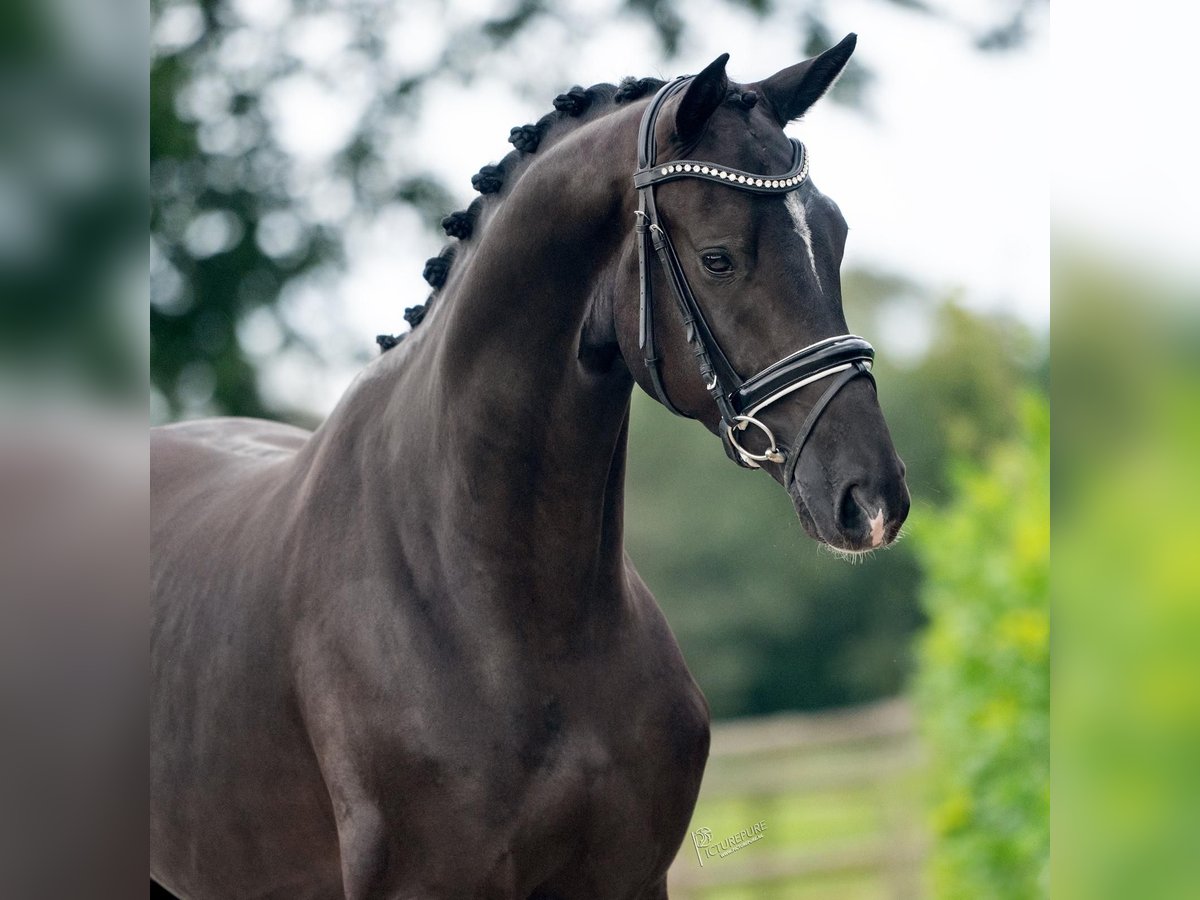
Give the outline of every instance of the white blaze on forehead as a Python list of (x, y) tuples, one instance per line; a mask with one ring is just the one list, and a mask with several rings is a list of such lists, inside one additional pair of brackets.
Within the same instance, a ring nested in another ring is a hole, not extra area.
[(869, 520), (872, 546), (877, 547), (883, 543), (884, 539), (884, 512), (881, 507), (875, 516)]
[(807, 222), (805, 205), (800, 196), (800, 192), (795, 190), (785, 194), (785, 205), (792, 220), (794, 229), (804, 243), (810, 265), (819, 287), (821, 284), (816, 265), (811, 233)]

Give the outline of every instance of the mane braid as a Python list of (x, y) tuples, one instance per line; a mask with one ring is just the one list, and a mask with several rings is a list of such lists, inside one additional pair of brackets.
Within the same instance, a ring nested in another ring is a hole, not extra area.
[[(414, 329), (424, 320), (437, 297), (449, 280), (453, 261), (468, 259), (473, 246), (469, 241), (478, 234), (504, 197), (505, 189), (520, 178), (533, 154), (556, 142), (581, 125), (611, 112), (616, 106), (638, 100), (658, 90), (666, 82), (660, 79), (626, 77), (617, 85), (601, 83), (586, 88), (576, 85), (555, 98), (553, 111), (543, 116), (535, 123), (517, 126), (510, 130), (508, 141), (515, 149), (498, 162), (483, 166), (471, 179), (472, 187), (481, 194), (466, 209), (449, 213), (441, 221), (441, 227), (449, 237), (457, 239), (457, 243), (447, 245), (438, 255), (426, 261), (422, 275), (433, 290), (424, 304), (407, 308), (404, 312), (404, 320)], [(375, 338), (383, 353), (398, 345), (407, 334), (382, 334)]]

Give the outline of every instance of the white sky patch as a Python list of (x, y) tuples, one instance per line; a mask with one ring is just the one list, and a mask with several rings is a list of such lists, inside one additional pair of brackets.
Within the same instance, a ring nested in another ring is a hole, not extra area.
[[(1051, 5), (1054, 34), (1069, 38), (1056, 44), (1049, 93), (1054, 113), (1052, 160), (1056, 224), (1068, 229), (1072, 237), (1092, 240), (1115, 256), (1154, 266), (1166, 277), (1200, 278), (1195, 209), (1200, 192), (1200, 169), (1195, 162), (1200, 150), (1200, 137), (1188, 108), (1194, 107), (1195, 9), (1159, 0), (1148, 0), (1124, 15), (1097, 15), (1097, 6), (1078, 2)], [(1129, 55), (1118, 64), (1113, 60), (1114, 47)]]
[(821, 280), (817, 270), (813, 248), (811, 232), (807, 222), (805, 206), (798, 190), (793, 190), (785, 195), (785, 204), (788, 212), (793, 222), (794, 229), (803, 241), (812, 271), (817, 280), (818, 287), (821, 288)]
[[(973, 48), (970, 34), (957, 24), (882, 3), (846, 0), (829, 8), (832, 33), (859, 32), (859, 40), (853, 60), (869, 66), (876, 77), (869, 94), (870, 111), (865, 115), (825, 101), (787, 130), (812, 149), (812, 177), (819, 189), (839, 204), (850, 226), (844, 267), (881, 268), (910, 276), (936, 299), (955, 292), (972, 309), (1011, 312), (1037, 329), (1049, 324), (1049, 169), (1047, 159), (1049, 39), (1046, 10), (1033, 10), (1029, 43), (1012, 52), (984, 53)], [(979, 16), (979, 4), (966, 0), (939, 4), (955, 19)]]
[(344, 93), (310, 73), (301, 73), (283, 79), (272, 86), (265, 98), (265, 107), (274, 122), (279, 143), (285, 151), (302, 162), (317, 162), (323, 164), (346, 145), (367, 102), (365, 93), (353, 90), (354, 85), (344, 84)]
[(290, 12), (290, 5), (284, 0), (233, 0), (231, 6), (241, 20), (250, 24), (267, 30), (281, 27), (286, 22)]

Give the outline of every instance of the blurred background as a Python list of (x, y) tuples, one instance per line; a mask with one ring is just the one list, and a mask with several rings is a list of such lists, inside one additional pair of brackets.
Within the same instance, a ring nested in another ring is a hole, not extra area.
[(1045, 5), (1027, 0), (852, 0), (838, 4), (792, 0), (478, 0), (474, 2), (355, 0), (155, 0), (151, 7), (150, 155), (150, 421), (220, 414), (268, 416), (311, 427), (327, 414), (374, 348), (375, 334), (404, 330), (402, 311), (425, 298), (421, 267), (444, 243), (438, 220), (471, 202), (470, 175), (506, 154), (509, 128), (537, 120), (570, 85), (694, 71), (727, 50), (734, 79), (754, 81), (859, 32), (859, 51), (831, 98), (790, 129), (812, 149), (815, 182), (839, 203), (852, 227), (843, 282), (848, 321), (877, 345), (881, 399), (908, 470), (915, 505), (908, 539), (856, 566), (835, 558), (807, 540), (775, 483), (731, 466), (709, 434), (636, 394), (627, 491), (629, 552), (663, 607), (720, 725), (693, 829), (708, 828), (717, 840), (765, 820), (763, 842), (703, 866), (687, 842), (671, 876), (680, 897), (797, 897), (1036, 896), (1048, 885), (1048, 261), (1043, 74), (1048, 56)]
[[(756, 80), (858, 32), (858, 53), (832, 96), (789, 130), (811, 148), (815, 182), (839, 203), (852, 227), (843, 279), (849, 324), (878, 346), (880, 398), (907, 466), (915, 504), (905, 540), (853, 567), (812, 545), (773, 483), (730, 465), (711, 437), (636, 393), (628, 486), (628, 549), (662, 605), (717, 718), (712, 758), (693, 824), (719, 839), (765, 821), (764, 840), (702, 867), (688, 840), (671, 873), (674, 897), (1037, 897), (1048, 893), (1049, 131), (1066, 120), (1089, 140), (1050, 157), (1075, 217), (1064, 227), (1081, 241), (1056, 285), (1072, 311), (1063, 358), (1077, 365), (1066, 444), (1096, 463), (1055, 462), (1068, 513), (1066, 582), (1087, 600), (1058, 609), (1081, 639), (1067, 641), (1062, 682), (1079, 693), (1071, 728), (1111, 754), (1063, 752), (1090, 829), (1070, 817), (1063, 886), (1086, 885), (1080, 896), (1166, 896), (1199, 828), (1172, 796), (1194, 788), (1194, 764), (1167, 737), (1196, 723), (1193, 535), (1184, 478), (1196, 457), (1135, 438), (1168, 419), (1179, 447), (1195, 447), (1194, 350), (1194, 242), (1171, 243), (1171, 226), (1129, 228), (1128, 203), (1149, 220), (1148, 193), (1177, 200), (1191, 144), (1152, 142), (1153, 121), (1171, 108), (1163, 85), (1188, 83), (1181, 70), (1149, 90), (1136, 79), (1185, 54), (1170, 14), (1150, 4), (1102, 23), (1085, 9), (1070, 23), (1089, 65), (1058, 69), (1049, 48), (1049, 6), (1040, 0), (500, 0), (159, 0), (132, 9), (124, 0), (17, 0), (0, 6), (0, 544), (0, 893), (13, 896), (127, 896), (144, 884), (144, 833), (129, 759), (141, 759), (144, 635), (127, 627), (146, 603), (128, 576), (145, 569), (144, 529), (113, 517), (145, 507), (144, 424), (213, 414), (262, 415), (311, 426), (325, 416), (385, 332), (403, 331), (402, 310), (425, 299), (422, 264), (443, 245), (438, 219), (472, 200), (469, 175), (506, 154), (508, 128), (538, 119), (570, 85), (694, 71), (728, 50), (733, 78)], [(1097, 487), (1119, 463), (1128, 479), (1123, 502), (1167, 526), (1147, 536), (1099, 502)], [(1086, 641), (1116, 643), (1138, 634), (1121, 664), (1158, 661), (1148, 681), (1122, 679)], [(1105, 190), (1138, 152), (1159, 162), (1138, 169), (1154, 190)], [(1155, 562), (1120, 580), (1117, 562), (1140, 537)], [(1158, 349), (1161, 371), (1130, 356), (1129, 337)], [(1134, 732), (1109, 715), (1115, 702), (1144, 712)], [(1182, 773), (1168, 780), (1107, 778), (1129, 768)], [(1138, 140), (1097, 134), (1120, 111)], [(1116, 65), (1135, 35), (1147, 63)], [(1128, 847), (1153, 851), (1142, 866), (1122, 865)], [(1167, 384), (1161, 404), (1144, 410), (1141, 398)], [(1115, 411), (1136, 423), (1113, 441)]]

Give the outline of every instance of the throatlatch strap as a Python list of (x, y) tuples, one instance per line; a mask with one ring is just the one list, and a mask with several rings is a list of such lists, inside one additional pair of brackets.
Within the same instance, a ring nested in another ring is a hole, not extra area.
[(651, 236), (649, 225), (650, 219), (646, 209), (646, 196), (642, 195), (639, 205), (639, 211), (635, 228), (639, 260), (640, 299), (639, 320), (639, 346), (650, 377), (650, 381), (658, 400), (670, 411), (681, 418), (687, 416), (671, 402), (662, 379), (661, 364), (654, 335), (652, 292), (653, 286), (649, 270), (649, 261), (652, 250), (650, 246)]

